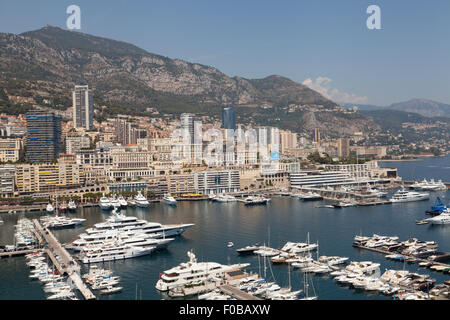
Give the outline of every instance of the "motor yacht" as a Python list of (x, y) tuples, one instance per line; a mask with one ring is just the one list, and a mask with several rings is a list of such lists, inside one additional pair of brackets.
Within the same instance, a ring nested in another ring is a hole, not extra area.
[(121, 207), (121, 205), (118, 199), (117, 200), (115, 195), (113, 195), (113, 196), (110, 200), (111, 207), (114, 209), (115, 209), (119, 210)]
[(429, 199), (429, 193), (421, 193), (413, 191), (409, 191), (402, 188), (395, 193), (391, 199), (392, 204), (393, 203), (408, 202), (416, 201), (427, 200)]
[(48, 228), (51, 229), (58, 229), (69, 228), (81, 225), (82, 223), (86, 221), (86, 219), (76, 218), (70, 218), (63, 216), (57, 216), (53, 217), (43, 217), (39, 220), (42, 222), (43, 226)]
[(126, 201), (122, 195), (121, 194), (118, 198), (119, 203), (121, 208), (126, 208), (128, 205), (127, 201)]
[(432, 179), (428, 182), (425, 178), (422, 182), (415, 182), (413, 185), (409, 186), (415, 190), (422, 191), (438, 191), (447, 190), (447, 186), (440, 180), (436, 183), (434, 179)]
[(439, 215), (430, 218), (423, 220), (432, 224), (450, 224), (450, 209), (447, 209), (444, 211)]
[(304, 193), (299, 195), (299, 199), (303, 200), (304, 201), (314, 201), (323, 200), (323, 198), (319, 193), (315, 193), (311, 191), (307, 192), (309, 193)]
[(236, 202), (237, 200), (234, 196), (228, 195), (217, 195), (213, 200), (215, 201), (224, 203), (229, 202)]
[(167, 291), (175, 288), (195, 285), (203, 283), (211, 279), (224, 279), (226, 273), (244, 269), (250, 265), (249, 263), (244, 264), (224, 265), (214, 262), (198, 262), (193, 252), (189, 251), (188, 253), (189, 261), (181, 264), (180, 265), (165, 271), (161, 274), (155, 288), (160, 291)]
[(52, 204), (50, 203), (48, 203), (46, 207), (46, 212), (48, 213), (52, 213), (54, 212), (54, 208)]
[(69, 212), (75, 212), (77, 207), (74, 201), (73, 202), (72, 200), (68, 202), (68, 208)]
[(259, 249), (261, 247), (258, 245), (250, 245), (236, 250), (237, 253), (241, 255), (253, 254), (254, 252), (255, 251)]
[(110, 210), (112, 207), (112, 205), (110, 201), (105, 195), (103, 192), (103, 196), (102, 196), (99, 201), (99, 205), (102, 210)]
[(247, 205), (253, 205), (266, 204), (271, 200), (262, 196), (249, 196), (244, 200), (244, 204)]
[(165, 194), (162, 200), (163, 203), (170, 205), (176, 205), (177, 201), (173, 196), (170, 195), (172, 194), (167, 193), (169, 194)]
[(137, 206), (140, 207), (144, 207), (144, 208), (149, 206), (149, 202), (145, 196), (144, 197), (140, 191), (139, 191), (137, 195), (135, 196), (134, 201), (135, 201)]

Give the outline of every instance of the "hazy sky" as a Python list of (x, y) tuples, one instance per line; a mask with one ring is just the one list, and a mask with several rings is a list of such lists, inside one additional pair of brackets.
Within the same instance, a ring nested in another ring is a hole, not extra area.
[[(129, 42), (150, 52), (216, 67), (231, 77), (237, 75), (247, 78), (261, 78), (275, 73), (306, 84), (339, 102), (345, 101), (384, 105), (419, 97), (450, 103), (450, 0), (421, 1), (407, 0), (284, 0), (278, 1), (254, 0), (226, 1), (204, 0), (187, 1), (163, 0), (92, 1), (76, 0), (6, 1), (0, 0), (0, 32), (18, 33), (38, 29), (48, 24), (65, 28), (67, 19), (66, 8), (73, 3), (81, 7), (81, 32)], [(373, 4), (381, 8), (381, 30), (370, 30), (366, 27), (367, 7)]]

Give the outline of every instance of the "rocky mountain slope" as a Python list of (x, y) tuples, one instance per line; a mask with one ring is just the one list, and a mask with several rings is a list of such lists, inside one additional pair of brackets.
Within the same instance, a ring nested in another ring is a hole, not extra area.
[[(247, 79), (239, 77), (230, 77), (215, 68), (178, 59), (172, 59), (151, 53), (127, 43), (48, 26), (38, 30), (24, 33), (19, 35), (0, 33), (0, 86), (9, 99), (0, 100), (4, 112), (5, 106), (42, 104), (42, 101), (55, 108), (65, 109), (71, 105), (71, 90), (75, 84), (88, 84), (94, 89), (94, 98), (96, 105), (107, 105), (108, 115), (118, 113), (147, 114), (149, 110), (165, 113), (189, 112), (219, 114), (220, 106), (231, 105), (237, 109), (251, 108), (254, 115), (263, 114), (266, 109), (278, 110), (290, 105), (309, 106), (315, 110), (332, 112), (327, 114), (327, 121), (341, 122), (341, 108), (312, 89), (281, 76), (273, 75), (263, 79)], [(369, 120), (360, 117), (360, 121), (348, 130), (376, 129), (376, 125)], [(325, 123), (324, 127), (332, 132), (332, 127)]]

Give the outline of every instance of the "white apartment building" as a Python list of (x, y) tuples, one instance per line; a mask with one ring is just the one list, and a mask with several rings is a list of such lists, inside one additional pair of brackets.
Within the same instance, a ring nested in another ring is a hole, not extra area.
[(194, 187), (198, 192), (206, 195), (209, 194), (215, 194), (233, 192), (238, 192), (240, 189), (240, 176), (238, 170), (226, 170), (222, 171), (210, 171), (194, 172)]

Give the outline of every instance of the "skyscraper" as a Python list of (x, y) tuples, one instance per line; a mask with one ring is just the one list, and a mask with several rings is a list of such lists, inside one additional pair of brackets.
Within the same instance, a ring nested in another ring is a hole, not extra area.
[(61, 150), (61, 116), (58, 116), (53, 113), (42, 111), (31, 111), (26, 114), (27, 129), (26, 146), (26, 156), (32, 163), (39, 162), (50, 162), (58, 157)]
[(231, 129), (235, 130), (236, 126), (235, 125), (235, 115), (233, 109), (230, 107), (224, 107), (222, 110), (222, 128), (227, 129)]
[(350, 155), (350, 148), (349, 139), (347, 138), (339, 138), (338, 141), (338, 156), (342, 158), (348, 158)]
[(92, 90), (86, 85), (84, 86), (75, 86), (73, 93), (73, 119), (75, 128), (84, 128), (88, 130), (92, 130), (93, 126), (93, 115), (94, 117), (93, 107)]
[(317, 142), (315, 143), (320, 144), (321, 141), (320, 132), (318, 128), (315, 128), (314, 131), (314, 135), (313, 142)]
[(194, 115), (189, 113), (184, 113), (180, 115), (181, 127), (183, 134), (183, 136), (189, 139), (190, 143), (194, 143)]

